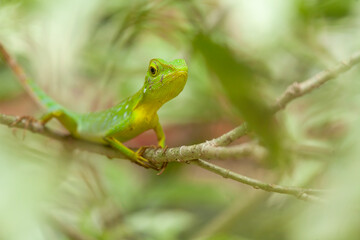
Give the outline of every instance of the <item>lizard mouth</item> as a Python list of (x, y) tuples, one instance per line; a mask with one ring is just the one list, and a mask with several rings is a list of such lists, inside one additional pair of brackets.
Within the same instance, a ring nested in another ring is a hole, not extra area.
[(188, 74), (187, 71), (178, 71), (177, 74), (182, 75), (188, 76), (186, 75)]
[(183, 70), (179, 71), (178, 71), (171, 74), (171, 77), (172, 81), (181, 80), (186, 80), (188, 75), (187, 71), (181, 71)]

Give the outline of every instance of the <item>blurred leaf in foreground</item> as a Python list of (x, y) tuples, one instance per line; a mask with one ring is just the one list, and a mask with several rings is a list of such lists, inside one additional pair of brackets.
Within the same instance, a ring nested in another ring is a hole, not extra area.
[(260, 138), (269, 149), (271, 153), (271, 164), (277, 166), (282, 159), (279, 157), (280, 149), (280, 139), (278, 130), (275, 125), (273, 115), (269, 107), (265, 103), (261, 93), (261, 90), (257, 82), (260, 76), (246, 61), (236, 56), (227, 46), (218, 43), (208, 36), (204, 34), (199, 34), (194, 38), (193, 43), (195, 49), (203, 56), (208, 68), (218, 80), (226, 96), (236, 112), (244, 119)]
[(357, 2), (353, 0), (331, 0), (325, 1), (317, 0), (313, 1), (305, 0), (301, 0), (297, 2), (299, 11), (302, 17), (307, 20), (315, 20), (325, 18), (329, 20), (337, 20), (349, 16), (349, 15), (354, 7), (353, 5)]

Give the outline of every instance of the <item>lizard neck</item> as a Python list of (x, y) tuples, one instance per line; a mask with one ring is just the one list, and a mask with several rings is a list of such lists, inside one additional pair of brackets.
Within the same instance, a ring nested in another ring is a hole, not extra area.
[(141, 99), (138, 102), (138, 103), (135, 108), (135, 110), (137, 110), (147, 114), (148, 115), (152, 115), (157, 113), (157, 112), (164, 103), (160, 100), (154, 99), (150, 99), (145, 96), (143, 92), (144, 87), (141, 89), (140, 89), (138, 93), (135, 94)]

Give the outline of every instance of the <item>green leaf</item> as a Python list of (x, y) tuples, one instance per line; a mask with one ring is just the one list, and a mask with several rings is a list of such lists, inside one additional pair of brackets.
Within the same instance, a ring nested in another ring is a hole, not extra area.
[(271, 163), (276, 165), (280, 159), (279, 156), (281, 145), (277, 126), (276, 127), (272, 112), (269, 107), (265, 102), (260, 89), (258, 82), (260, 78), (260, 74), (245, 60), (236, 56), (228, 47), (213, 40), (210, 36), (203, 34), (198, 34), (193, 41), (193, 46), (203, 57), (209, 70), (218, 80), (226, 96), (238, 114), (244, 119), (269, 149), (271, 153)]

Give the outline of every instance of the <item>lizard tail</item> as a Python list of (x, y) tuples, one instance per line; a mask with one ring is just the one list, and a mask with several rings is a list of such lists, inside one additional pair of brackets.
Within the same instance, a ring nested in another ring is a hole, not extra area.
[(27, 77), (25, 73), (19, 64), (11, 56), (0, 42), (0, 52), (3, 57), (4, 61), (7, 63), (14, 73), (27, 92), (42, 105), (47, 109), (51, 110), (64, 109), (61, 105), (57, 103), (51, 98), (32, 80), (28, 78)]

